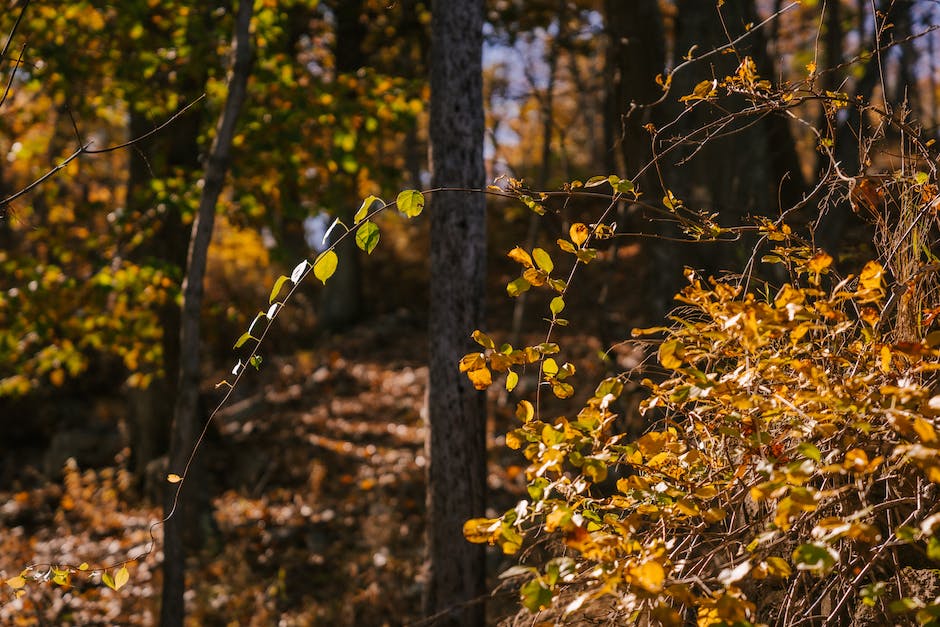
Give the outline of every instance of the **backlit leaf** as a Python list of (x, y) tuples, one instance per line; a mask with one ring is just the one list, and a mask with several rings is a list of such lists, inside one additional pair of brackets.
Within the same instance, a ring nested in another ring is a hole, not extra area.
[(16, 576), (5, 581), (7, 585), (16, 590), (25, 587), (26, 581), (24, 577), (20, 576)]
[(863, 268), (859, 278), (859, 285), (860, 289), (877, 291), (882, 289), (883, 267), (877, 262), (873, 261), (869, 261)]
[(669, 340), (660, 344), (658, 355), (659, 360), (663, 367), (673, 370), (680, 368), (683, 362), (680, 357), (683, 347), (681, 343), (677, 340)]
[(281, 275), (276, 281), (270, 293), (269, 299), (269, 303), (274, 303), (274, 302), (278, 295), (285, 282), (289, 281), (291, 279), (285, 275)]
[(467, 371), (467, 375), (476, 390), (486, 390), (492, 383), (492, 373), (488, 368), (485, 367), (474, 370)]
[(522, 603), (530, 612), (534, 613), (551, 606), (552, 594), (551, 590), (543, 586), (537, 579), (533, 579), (522, 586), (520, 592), (522, 599)]
[(179, 483), (182, 479), (183, 478), (179, 475), (174, 473), (171, 473), (167, 475), (167, 481), (172, 484)]
[(327, 250), (319, 255), (314, 264), (314, 275), (324, 284), (333, 274), (337, 268), (338, 260), (336, 253), (331, 250)]
[(405, 190), (398, 195), (396, 203), (400, 211), (405, 215), (410, 218), (420, 215), (425, 205), (425, 200), (423, 194), (415, 190)]
[(574, 223), (569, 230), (569, 237), (576, 247), (580, 247), (587, 239), (590, 233), (589, 229), (584, 223)]
[(381, 199), (373, 195), (370, 195), (363, 200), (361, 205), (354, 217), (354, 222), (358, 224), (368, 216), (369, 211), (374, 203), (377, 202), (384, 203)]
[(467, 520), (463, 526), (463, 532), (464, 536), (469, 542), (476, 543), (491, 543), (495, 541), (495, 535), (498, 534), (500, 527), (500, 519), (479, 518)]
[(576, 248), (572, 243), (567, 240), (559, 238), (557, 241), (557, 244), (562, 251), (573, 254), (576, 252)]
[(530, 289), (531, 285), (525, 278), (521, 277), (511, 282), (507, 285), (507, 292), (510, 297), (514, 297)]
[(559, 296), (552, 299), (550, 303), (550, 311), (556, 316), (564, 309), (565, 305), (564, 299)]
[(522, 400), (517, 405), (515, 414), (518, 419), (523, 422), (528, 422), (534, 418), (534, 408), (531, 402), (527, 400)]
[(823, 573), (827, 572), (834, 566), (837, 561), (838, 554), (833, 554), (835, 550), (820, 545), (807, 543), (799, 546), (794, 550), (792, 558), (798, 570), (806, 570), (819, 573)]
[(533, 258), (540, 269), (547, 273), (551, 273), (554, 267), (553, 262), (547, 252), (540, 248), (535, 248), (532, 253)]
[(513, 371), (509, 371), (506, 381), (506, 390), (510, 392), (517, 386), (519, 379), (519, 375)]
[[(248, 332), (244, 332), (238, 339), (234, 345), (235, 349), (239, 348), (246, 343), (249, 339), (253, 339), (251, 334)], [(234, 375), (238, 373), (233, 372)]]
[(605, 480), (607, 476), (607, 465), (602, 461), (597, 459), (589, 458), (584, 460), (582, 467), (582, 472), (588, 479), (594, 483), (599, 483)]
[(629, 571), (633, 584), (651, 593), (655, 594), (662, 591), (665, 578), (665, 571), (660, 563), (654, 560), (650, 560)]
[(368, 254), (372, 253), (379, 241), (380, 237), (379, 227), (375, 223), (370, 221), (366, 221), (360, 225), (356, 233), (355, 238), (357, 246)]
[(574, 389), (572, 385), (558, 380), (553, 380), (551, 383), (552, 392), (556, 397), (561, 399), (570, 398), (574, 393)]
[(117, 572), (114, 577), (114, 582), (113, 589), (118, 590), (126, 584), (129, 580), (129, 573), (126, 567), (122, 566)]
[(534, 264), (530, 255), (523, 249), (517, 246), (508, 253), (508, 257), (527, 268), (532, 268)]
[(585, 181), (584, 187), (588, 188), (602, 185), (608, 182), (608, 176), (594, 176)]
[(485, 348), (495, 350), (495, 344), (493, 340), (485, 333), (479, 330), (475, 330), (471, 336), (474, 341)]

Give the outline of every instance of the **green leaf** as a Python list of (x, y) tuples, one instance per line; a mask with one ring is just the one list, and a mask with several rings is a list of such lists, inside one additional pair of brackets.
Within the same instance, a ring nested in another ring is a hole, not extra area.
[(543, 586), (537, 579), (533, 579), (522, 586), (520, 590), (523, 605), (531, 612), (534, 613), (551, 606), (552, 594), (551, 590)]
[(589, 188), (599, 186), (603, 184), (608, 182), (609, 176), (594, 176), (585, 181), (584, 187)]
[(256, 370), (260, 370), (260, 367), (263, 360), (263, 356), (255, 354), (251, 357), (249, 361), (250, 365), (254, 367)]
[(315, 261), (313, 269), (315, 277), (324, 283), (332, 276), (336, 269), (338, 264), (338, 259), (336, 253), (331, 250), (327, 250), (319, 255)]
[(514, 297), (530, 289), (531, 285), (525, 278), (520, 277), (511, 282), (507, 286), (507, 292), (510, 297)]
[(820, 545), (807, 543), (799, 546), (794, 550), (792, 558), (798, 570), (807, 570), (819, 573), (824, 573), (830, 570), (836, 564), (836, 557), (832, 553), (832, 549)]
[(535, 248), (532, 253), (532, 256), (540, 269), (547, 273), (551, 273), (554, 267), (553, 263), (548, 253), (544, 250), (540, 248)]
[(109, 572), (106, 571), (102, 573), (102, 582), (108, 587), (112, 589), (116, 589), (115, 584), (114, 578), (112, 576)]
[(817, 462), (821, 462), (821, 451), (813, 444), (809, 442), (802, 442), (797, 447), (797, 451), (806, 458)]
[(597, 255), (597, 250), (592, 248), (586, 248), (577, 251), (576, 254), (577, 257), (580, 262), (586, 264), (590, 263)]
[(543, 477), (538, 477), (531, 482), (527, 487), (527, 492), (534, 501), (538, 501), (542, 499), (545, 493), (545, 490), (550, 484), (549, 480)]
[(607, 466), (603, 461), (592, 458), (586, 458), (582, 466), (582, 472), (586, 478), (595, 483), (599, 483), (605, 480), (607, 476)]
[(358, 229), (355, 236), (356, 245), (368, 254), (372, 253), (379, 241), (380, 237), (379, 227), (374, 222), (366, 221)]
[(372, 205), (376, 202), (385, 203), (381, 199), (373, 195), (370, 195), (364, 199), (360, 207), (354, 217), (354, 223), (358, 223), (366, 218)]
[(614, 191), (620, 193), (629, 193), (634, 191), (634, 186), (633, 182), (627, 179), (621, 179), (612, 174), (608, 179)]
[(935, 562), (940, 562), (940, 539), (934, 536), (929, 538), (927, 544), (927, 554), (928, 558)]
[(269, 304), (274, 302), (284, 284), (291, 279), (285, 275), (281, 275), (276, 281), (270, 293), (269, 300)]
[(565, 307), (565, 303), (562, 297), (559, 296), (552, 299), (550, 303), (550, 310), (553, 315), (557, 316)]
[(239, 348), (243, 345), (250, 339), (254, 339), (249, 332), (245, 332), (240, 336), (236, 342), (233, 347), (235, 349)]
[(424, 207), (425, 201), (423, 194), (416, 190), (405, 190), (400, 193), (397, 198), (396, 203), (400, 211), (405, 215), (410, 218), (420, 215)]
[(595, 397), (604, 398), (608, 393), (615, 397), (619, 397), (623, 389), (623, 383), (615, 377), (610, 377), (603, 380), (597, 387), (595, 391)]

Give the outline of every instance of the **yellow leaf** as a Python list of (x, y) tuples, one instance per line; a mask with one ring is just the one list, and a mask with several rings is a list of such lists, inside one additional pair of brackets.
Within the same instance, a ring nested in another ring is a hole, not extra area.
[(499, 519), (478, 518), (468, 520), (464, 523), (463, 530), (463, 534), (468, 541), (474, 543), (493, 543), (500, 529), (500, 523)]
[(476, 352), (474, 353), (470, 353), (462, 357), (459, 363), (459, 372), (466, 372), (470, 370), (476, 370), (485, 367), (486, 363), (485, 356), (483, 353)]
[(533, 268), (528, 268), (523, 273), (523, 279), (533, 286), (539, 287), (545, 284), (547, 279), (547, 275), (544, 271)]
[(632, 583), (651, 593), (657, 594), (662, 591), (665, 578), (665, 572), (661, 564), (654, 560), (650, 560), (630, 570), (630, 575), (632, 579)]
[(785, 578), (790, 576), (792, 572), (792, 569), (787, 561), (780, 557), (768, 557), (766, 561), (766, 568), (768, 575), (772, 576)]
[(115, 575), (114, 580), (114, 589), (118, 590), (126, 584), (129, 580), (129, 573), (126, 567), (122, 566)]
[(533, 268), (533, 262), (531, 256), (524, 250), (522, 248), (517, 246), (510, 251), (508, 255), (511, 259), (521, 264), (527, 268)]
[(828, 254), (822, 251), (821, 251), (808, 261), (808, 266), (809, 270), (814, 273), (817, 274), (824, 271), (831, 265), (833, 258)]
[(171, 473), (167, 475), (167, 481), (174, 484), (179, 483), (182, 479), (183, 478), (179, 475), (174, 473)]
[(492, 383), (492, 376), (491, 372), (487, 367), (467, 371), (467, 374), (475, 389), (480, 390), (486, 390)]
[(519, 375), (513, 371), (509, 371), (506, 381), (506, 390), (510, 392), (515, 388), (518, 383), (519, 379)]
[(937, 442), (937, 434), (932, 424), (923, 418), (917, 417), (914, 421), (913, 428), (924, 444), (933, 444)]
[(25, 587), (27, 581), (22, 576), (18, 576), (6, 580), (5, 583), (12, 588), (16, 590)]
[(587, 226), (582, 223), (574, 223), (569, 230), (569, 236), (574, 244), (579, 247), (587, 240), (590, 232)]
[(367, 217), (369, 210), (375, 202), (383, 202), (381, 199), (373, 195), (371, 195), (364, 199), (359, 209), (354, 216), (354, 222), (359, 223)]
[(883, 345), (880, 352), (880, 368), (883, 373), (887, 373), (890, 371), (890, 367), (892, 359), (892, 354), (890, 349), (888, 345)]
[(669, 340), (661, 344), (659, 348), (658, 355), (660, 363), (667, 369), (677, 369), (682, 366), (681, 356), (683, 347), (681, 343), (677, 340)]
[(320, 254), (314, 263), (314, 275), (324, 284), (334, 273), (337, 267), (338, 261), (336, 253), (330, 249)]
[(866, 290), (880, 291), (882, 287), (883, 268), (877, 261), (869, 261), (862, 270), (859, 279), (859, 284), (860, 290)]
[(847, 452), (842, 466), (847, 470), (855, 472), (863, 472), (869, 467), (869, 460), (867, 454), (864, 450), (856, 448)]
[(534, 408), (531, 402), (527, 400), (522, 400), (517, 405), (515, 414), (518, 419), (523, 422), (529, 422), (534, 416)]
[(415, 190), (404, 190), (398, 196), (396, 202), (399, 209), (403, 214), (410, 218), (416, 217), (422, 212), (425, 202), (424, 196), (419, 192)]

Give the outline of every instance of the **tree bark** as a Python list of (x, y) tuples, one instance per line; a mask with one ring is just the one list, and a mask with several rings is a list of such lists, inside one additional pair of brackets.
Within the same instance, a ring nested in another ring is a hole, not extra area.
[(228, 93), (208, 158), (198, 211), (192, 227), (183, 292), (183, 301), (180, 330), (180, 373), (171, 431), (169, 470), (184, 477), (183, 489), (177, 492), (175, 484), (168, 484), (165, 510), (168, 517), (164, 533), (164, 575), (161, 617), (161, 627), (182, 627), (184, 618), (185, 558), (183, 535), (185, 521), (192, 520), (186, 509), (191, 506), (190, 497), (200, 488), (198, 478), (195, 482), (188, 480), (190, 452), (197, 439), (200, 372), (200, 315), (208, 250), (212, 235), (217, 201), (224, 185), (236, 123), (246, 96), (247, 82), (251, 70), (252, 54), (249, 29), (253, 10), (253, 0), (240, 0), (236, 18), (232, 68), (228, 82)]
[[(666, 43), (658, 0), (636, 0), (632, 2), (605, 0), (607, 23), (608, 46), (605, 62), (606, 84), (605, 101), (605, 136), (608, 172), (630, 178), (650, 160), (651, 152), (648, 132), (643, 129), (644, 124), (658, 121), (653, 118), (654, 110), (650, 108), (631, 111), (632, 103), (640, 105), (656, 101), (662, 93), (654, 79), (665, 69)], [(644, 190), (654, 195), (655, 177), (648, 177), (648, 184), (637, 181)]]
[[(485, 395), (475, 391), (457, 367), (458, 360), (469, 349), (467, 338), (483, 319), (485, 256), (485, 202), (482, 194), (449, 192), (432, 196), (430, 204), (431, 230), (430, 276), (431, 290), (429, 331), (430, 343), (428, 470), (428, 533), (430, 572), (424, 607), (435, 625), (472, 626), (484, 624), (485, 548), (467, 542), (461, 532), (465, 520), (484, 514), (486, 493)], [(432, 187), (483, 188), (485, 177), (483, 154), (484, 122), (482, 94), (482, 46), (483, 0), (435, 0), (432, 5), (431, 90), (429, 135)]]

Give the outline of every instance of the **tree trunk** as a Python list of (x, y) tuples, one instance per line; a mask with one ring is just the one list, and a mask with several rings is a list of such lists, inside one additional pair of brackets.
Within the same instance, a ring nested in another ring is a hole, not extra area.
[[(484, 624), (485, 548), (466, 542), (461, 531), (466, 519), (484, 514), (486, 497), (485, 395), (475, 391), (457, 367), (458, 359), (469, 350), (467, 338), (483, 319), (485, 256), (485, 202), (482, 194), (451, 192), (432, 196), (430, 204), (431, 230), (430, 276), (431, 288), (429, 332), (430, 344), (428, 468), (428, 532), (430, 571), (424, 607), (435, 625), (472, 626)], [(435, 0), (432, 5), (431, 88), (429, 137), (432, 186), (483, 188), (485, 176), (483, 156), (484, 120), (482, 96), (482, 0)]]
[[(323, 328), (332, 330), (341, 329), (357, 321), (362, 313), (363, 305), (360, 255), (353, 238), (346, 238), (335, 248), (339, 258), (343, 260), (321, 293), (318, 320)], [(363, 42), (368, 32), (362, 14), (362, 0), (340, 0), (334, 3), (333, 10), (336, 21), (336, 37), (334, 53), (336, 74), (354, 74), (365, 65)], [(359, 204), (355, 175), (337, 175), (331, 179), (337, 204), (331, 213), (347, 225), (352, 225), (352, 218)], [(356, 108), (356, 96), (352, 91), (339, 97), (351, 100), (346, 106)]]
[(184, 525), (195, 518), (189, 510), (193, 505), (191, 497), (197, 490), (204, 489), (200, 477), (190, 477), (192, 448), (198, 439), (198, 419), (200, 371), (200, 315), (208, 250), (212, 235), (217, 201), (224, 184), (236, 122), (245, 98), (252, 57), (249, 29), (253, 7), (253, 0), (240, 0), (236, 19), (232, 67), (228, 83), (228, 93), (208, 158), (198, 211), (193, 224), (183, 288), (183, 302), (180, 330), (180, 374), (171, 433), (169, 469), (185, 479), (178, 492), (176, 484), (168, 484), (165, 509), (168, 519), (164, 533), (164, 575), (161, 620), (162, 627), (182, 627), (184, 614), (185, 554), (183, 539)]
[[(653, 120), (654, 110), (649, 108), (631, 111), (632, 103), (643, 105), (657, 100), (662, 93), (654, 78), (665, 69), (665, 38), (658, 0), (636, 0), (632, 2), (605, 0), (607, 23), (608, 46), (605, 62), (606, 79), (605, 108), (605, 139), (608, 152), (608, 171), (624, 177), (631, 177), (648, 162), (651, 156), (649, 133), (642, 127)], [(637, 181), (642, 189), (653, 195), (653, 177), (648, 177), (650, 185)]]

